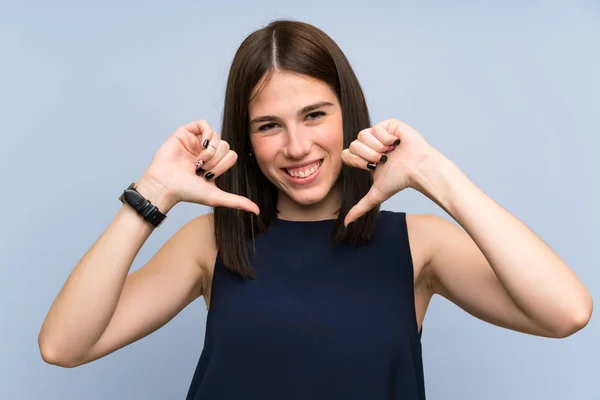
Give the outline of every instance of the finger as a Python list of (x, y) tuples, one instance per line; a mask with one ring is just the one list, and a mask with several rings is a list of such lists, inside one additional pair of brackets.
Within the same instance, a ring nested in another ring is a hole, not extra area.
[[(183, 126), (184, 129), (193, 134), (197, 136), (199, 141), (201, 144), (206, 143), (206, 140), (210, 140), (213, 134), (213, 130), (207, 121), (203, 120), (198, 120), (189, 123)], [(205, 148), (207, 146), (202, 146)]]
[(355, 221), (359, 218), (364, 215), (372, 209), (379, 204), (385, 200), (380, 198), (381, 196), (377, 190), (371, 187), (371, 190), (354, 206), (350, 209), (346, 216), (344, 220), (344, 224), (346, 227), (351, 223)]
[(381, 126), (389, 133), (399, 138), (404, 135), (408, 135), (411, 137), (417, 136), (418, 134), (416, 130), (407, 124), (397, 119), (389, 119), (376, 124)]
[(195, 161), (197, 166), (201, 166), (204, 160), (199, 158), (206, 147), (202, 144), (208, 144), (214, 133), (213, 129), (210, 126), (206, 120), (197, 120), (189, 123), (176, 130), (175, 133), (179, 140), (186, 148), (191, 153), (197, 155), (197, 157)]
[(348, 149), (344, 149), (341, 154), (343, 162), (347, 165), (357, 168), (370, 171), (372, 172), (376, 169), (377, 163), (370, 162), (354, 154)]
[[(388, 146), (376, 137), (372, 131), (372, 129), (366, 129), (359, 132), (357, 139), (362, 143), (366, 145), (375, 151), (383, 154), (388, 151)], [(392, 135), (387, 134), (390, 136)]]
[(229, 143), (220, 139), (218, 147), (216, 151), (214, 151), (214, 155), (209, 160), (205, 162), (203, 160), (202, 165), (197, 165), (202, 171), (196, 171), (196, 173), (203, 173), (203, 171), (208, 171), (215, 167), (229, 151), (230, 149)]
[(376, 124), (371, 131), (372, 135), (378, 139), (382, 143), (387, 146), (395, 146), (401, 143), (398, 137), (388, 132), (381, 124)]
[(197, 165), (201, 166), (211, 160), (214, 156), (218, 149), (221, 140), (220, 136), (217, 132), (213, 132), (211, 137), (209, 139), (205, 139), (202, 145), (204, 149), (200, 153), (196, 160)]
[(223, 207), (244, 210), (259, 215), (260, 211), (258, 206), (252, 201), (245, 197), (233, 194), (217, 189), (214, 194), (213, 200), (210, 200), (208, 205), (212, 207)]
[(211, 180), (222, 174), (233, 166), (236, 162), (238, 157), (236, 152), (232, 151), (233, 150), (229, 150), (214, 167), (204, 173), (204, 179)]
[(349, 148), (350, 152), (363, 159), (373, 163), (386, 162), (387, 160), (387, 156), (376, 151), (371, 148), (365, 144), (359, 141), (355, 140), (350, 144)]

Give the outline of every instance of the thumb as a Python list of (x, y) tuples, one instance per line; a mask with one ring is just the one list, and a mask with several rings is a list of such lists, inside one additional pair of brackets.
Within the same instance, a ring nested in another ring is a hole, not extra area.
[(344, 223), (346, 227), (351, 223), (355, 221), (362, 216), (368, 212), (376, 206), (382, 202), (379, 200), (378, 191), (372, 187), (366, 195), (355, 205), (350, 209), (345, 218)]
[(219, 206), (236, 209), (239, 209), (254, 213), (254, 214), (259, 215), (260, 211), (258, 206), (252, 201), (245, 197), (229, 193), (218, 189), (217, 195), (218, 201), (215, 202), (215, 206)]

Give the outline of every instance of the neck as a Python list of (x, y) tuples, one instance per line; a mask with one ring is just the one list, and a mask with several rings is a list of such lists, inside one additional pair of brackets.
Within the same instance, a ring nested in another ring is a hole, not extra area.
[(280, 190), (278, 198), (277, 208), (279, 211), (278, 218), (286, 220), (297, 221), (316, 221), (330, 219), (336, 219), (341, 205), (342, 192), (340, 183), (338, 182), (320, 202), (307, 205), (300, 204), (296, 202)]

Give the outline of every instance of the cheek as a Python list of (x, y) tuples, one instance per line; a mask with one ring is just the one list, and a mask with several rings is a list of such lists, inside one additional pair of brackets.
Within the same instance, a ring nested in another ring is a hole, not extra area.
[(250, 140), (253, 151), (255, 159), (262, 163), (268, 160), (270, 152), (271, 153), (269, 140), (264, 140), (267, 138), (254, 138)]
[(337, 154), (337, 153), (341, 153), (343, 149), (343, 134), (342, 130), (338, 128), (334, 130), (328, 135), (327, 140), (327, 145), (330, 150), (331, 151)]
[(343, 150), (343, 131), (342, 127), (341, 122), (336, 121), (332, 121), (329, 123), (321, 125), (318, 130), (314, 132), (313, 141), (315, 143), (326, 149), (328, 152), (338, 154)]
[(343, 132), (343, 125), (341, 119), (340, 120), (336, 120), (334, 125), (332, 131), (335, 132), (330, 138), (331, 146), (340, 152), (343, 150), (344, 135)]
[(270, 138), (264, 138), (264, 140), (258, 140), (252, 141), (253, 150), (255, 159), (259, 167), (263, 174), (268, 170), (275, 160), (277, 156), (278, 150), (280, 146), (275, 140), (269, 140)]

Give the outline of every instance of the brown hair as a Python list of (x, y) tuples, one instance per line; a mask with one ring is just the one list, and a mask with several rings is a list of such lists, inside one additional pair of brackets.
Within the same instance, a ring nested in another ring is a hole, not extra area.
[[(278, 217), (276, 207), (278, 195), (276, 187), (264, 176), (251, 156), (249, 113), (249, 105), (253, 92), (263, 77), (265, 83), (276, 68), (281, 71), (288, 71), (312, 77), (328, 84), (336, 94), (341, 106), (343, 122), (344, 149), (348, 147), (360, 130), (370, 127), (370, 118), (361, 87), (346, 57), (334, 41), (320, 29), (306, 23), (286, 20), (277, 20), (251, 34), (242, 42), (233, 59), (227, 83), (221, 133), (222, 137), (238, 155), (238, 161), (234, 167), (216, 179), (217, 186), (225, 191), (244, 196), (256, 203), (260, 209), (260, 216), (240, 210), (218, 207), (214, 209), (215, 235), (220, 257), (227, 269), (245, 278), (256, 278), (249, 259), (250, 241), (255, 236), (267, 231), (271, 222)], [(342, 185), (342, 198), (341, 207), (331, 235), (332, 242), (359, 245), (369, 242), (379, 211), (378, 206), (346, 228), (342, 223), (346, 214), (370, 189), (373, 179), (369, 172), (343, 165), (340, 178)]]

